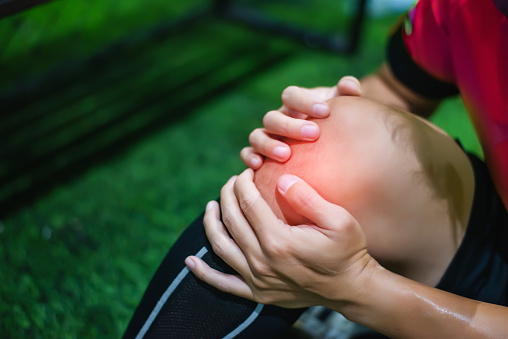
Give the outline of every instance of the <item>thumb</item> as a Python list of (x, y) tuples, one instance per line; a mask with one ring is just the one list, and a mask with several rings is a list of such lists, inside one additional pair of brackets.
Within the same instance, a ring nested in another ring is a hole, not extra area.
[(356, 77), (350, 76), (343, 76), (339, 81), (337, 85), (338, 96), (339, 95), (340, 96), (344, 95), (345, 96), (360, 96), (361, 94), (361, 87), (360, 82)]
[(284, 174), (279, 179), (277, 185), (279, 192), (293, 209), (303, 216), (310, 220), (317, 225), (323, 228), (328, 228), (340, 222), (341, 216), (345, 216), (350, 215), (344, 209), (327, 201), (323, 198), (307, 183), (298, 177), (290, 174)]

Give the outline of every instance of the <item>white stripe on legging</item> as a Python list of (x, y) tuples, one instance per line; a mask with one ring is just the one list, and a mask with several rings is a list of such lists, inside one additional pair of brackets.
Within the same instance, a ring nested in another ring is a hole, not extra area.
[(264, 306), (263, 304), (258, 304), (256, 308), (250, 316), (241, 324), (234, 330), (224, 337), (224, 339), (229, 339), (233, 338), (239, 334), (249, 326), (258, 317)]
[[(155, 319), (162, 308), (168, 299), (181, 282), (186, 276), (189, 273), (189, 269), (185, 266), (175, 279), (170, 285), (159, 300), (145, 323), (136, 337), (136, 339), (140, 339), (143, 338)], [(195, 256), (201, 258), (208, 252), (207, 248), (203, 247)]]

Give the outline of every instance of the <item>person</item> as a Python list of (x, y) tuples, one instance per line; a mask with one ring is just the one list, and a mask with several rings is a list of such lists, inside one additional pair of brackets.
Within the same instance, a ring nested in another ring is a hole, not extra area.
[[(362, 79), (360, 87), (342, 84), (342, 89), (424, 115), (430, 113), (444, 96), (460, 91), (477, 130), (495, 186), (490, 181), (490, 176), (484, 164), (472, 158), (475, 175), (475, 197), (467, 230), (460, 246), (445, 275), (437, 287), (455, 293), (451, 294), (410, 280), (385, 269), (369, 253), (364, 232), (355, 218), (340, 206), (326, 201), (304, 181), (292, 176), (282, 176), (278, 183), (278, 194), (299, 212), (314, 223), (305, 227), (306, 233), (279, 232), (281, 223), (274, 219), (252, 184), (252, 172), (246, 172), (224, 187), (222, 196), (230, 197), (221, 204), (224, 222), (235, 241), (228, 241), (215, 204), (211, 202), (205, 216), (208, 234), (217, 251), (241, 276), (226, 267), (226, 274), (213, 271), (196, 257), (187, 258), (186, 263), (198, 277), (220, 289), (253, 300), (290, 307), (298, 307), (321, 304), (339, 311), (351, 319), (391, 336), (454, 337), (505, 336), (508, 331), (505, 324), (507, 309), (487, 302), (506, 306), (506, 242), (507, 162), (507, 116), (508, 74), (504, 60), (508, 59), (506, 1), (443, 1), (421, 0), (390, 42), (388, 62), (376, 75)], [(325, 99), (341, 93), (341, 83), (337, 88), (312, 90), (291, 87), (283, 93), (283, 112), (270, 112), (264, 119), (265, 129), (251, 135), (250, 142), (253, 147), (242, 152), (243, 159), (253, 167), (260, 167), (262, 160), (257, 153), (279, 160), (286, 160), (294, 155), (291, 149), (268, 134), (277, 134), (296, 139), (315, 139), (317, 134), (312, 121), (292, 119), (303, 114), (324, 117), (330, 112)], [(282, 319), (285, 311), (253, 302), (251, 315), (230, 333), (252, 335), (253, 328), (268, 327), (276, 322), (262, 316), (268, 309), (280, 312), (275, 318)], [(206, 332), (213, 338), (218, 332)], [(150, 286), (158, 281), (157, 273)], [(246, 332), (233, 332), (243, 327)], [(230, 319), (222, 314), (219, 319)], [(212, 289), (208, 293), (221, 293)], [(293, 310), (285, 310), (287, 316)]]
[[(267, 202), (265, 215), (272, 214), (275, 219), (267, 225), (275, 230), (285, 222), (295, 226), (309, 222), (298, 209), (293, 209), (278, 189), (281, 185), (278, 177), (293, 179), (295, 175), (311, 183), (313, 187), (334, 204), (340, 204), (352, 212), (351, 219), (358, 235), (363, 236), (368, 252), (361, 246), (355, 246), (362, 255), (372, 254), (377, 261), (393, 271), (430, 286), (440, 285), (457, 293), (467, 289), (467, 285), (454, 285), (456, 273), (464, 274), (462, 265), (469, 267), (470, 261), (462, 259), (458, 264), (450, 266), (467, 226), (474, 194), (478, 206), (488, 194), (481, 190), (475, 192), (472, 164), (480, 168), (478, 160), (472, 162), (452, 139), (436, 127), (415, 116), (363, 98), (341, 96), (329, 102), (332, 112), (327, 119), (311, 121), (321, 128), (321, 136), (317, 141), (310, 143), (282, 139), (291, 145), (293, 156), (285, 163), (268, 160), (256, 171), (255, 184)], [(217, 237), (207, 240), (200, 217), (185, 232), (171, 249), (155, 275), (131, 321), (125, 337), (227, 337), (231, 334), (242, 337), (276, 337), (293, 323), (303, 311), (270, 306), (268, 300), (258, 303), (219, 292), (199, 281), (184, 268), (184, 259), (190, 254), (198, 253), (207, 264), (228, 274), (234, 274), (234, 259), (223, 262), (217, 255), (225, 245), (217, 245)], [(248, 171), (226, 184), (221, 193), (221, 204), (225, 206), (237, 202), (232, 188), (250, 179), (253, 186), (252, 171)], [(338, 250), (325, 250), (318, 244), (312, 245), (312, 233), (302, 233), (302, 241), (310, 252), (329, 253), (328, 261), (336, 262)], [(212, 202), (207, 210), (206, 233), (218, 227), (219, 207)], [(277, 237), (271, 235), (265, 241), (268, 249), (275, 250), (282, 242), (272, 243)], [(475, 210), (480, 214), (474, 220), (484, 220), (487, 213), (477, 206)], [(474, 275), (468, 275), (474, 280), (485, 275), (485, 269), (479, 269)], [(280, 288), (269, 289), (279, 298), (285, 291)], [(233, 241), (223, 228), (222, 241)], [(475, 298), (492, 297), (483, 295), (485, 291), (475, 291)], [(226, 224), (235, 217), (223, 214), (222, 218)], [(299, 298), (297, 306), (309, 306)], [(232, 257), (241, 260), (241, 252)], [(314, 162), (308, 162), (309, 154), (313, 156)], [(442, 173), (448, 180), (441, 180)]]
[[(267, 161), (255, 173), (253, 183), (276, 218), (289, 225), (307, 225), (313, 222), (293, 208), (283, 197), (284, 193), (278, 190), (279, 180), (303, 180), (327, 201), (344, 209), (357, 221), (365, 235), (368, 252), (384, 267), (394, 272), (431, 286), (437, 285), (450, 263), (464, 234), (469, 218), (474, 188), (474, 175), (468, 158), (458, 145), (443, 131), (406, 112), (398, 111), (363, 98), (339, 97), (329, 101), (333, 113), (324, 121), (316, 121), (321, 131), (321, 138), (311, 143), (282, 139), (290, 145), (293, 155), (286, 163)], [(226, 210), (223, 215), (224, 223), (230, 223), (231, 217)], [(278, 222), (273, 220), (268, 224), (275, 228)], [(277, 248), (280, 244), (264, 245), (270, 248)], [(227, 196), (225, 191), (221, 195), (226, 202)], [(238, 232), (234, 226), (231, 232)], [(268, 238), (264, 242), (271, 243)]]

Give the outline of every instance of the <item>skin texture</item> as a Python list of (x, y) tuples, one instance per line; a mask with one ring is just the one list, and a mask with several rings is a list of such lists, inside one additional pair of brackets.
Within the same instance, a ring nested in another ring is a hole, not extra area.
[[(439, 105), (439, 101), (426, 98), (414, 92), (396, 79), (388, 65), (383, 63), (377, 73), (362, 78), (361, 82), (353, 76), (343, 76), (335, 87), (319, 87), (310, 89), (293, 86), (287, 87), (283, 92), (281, 98), (284, 105), (277, 111), (271, 111), (266, 114), (263, 120), (264, 128), (254, 129), (249, 138), (250, 147), (245, 147), (240, 154), (242, 160), (249, 167), (255, 170), (259, 168), (263, 162), (263, 156), (281, 162), (288, 160), (292, 154), (284, 142), (277, 140), (277, 136), (285, 137), (296, 140), (310, 140), (304, 137), (302, 132), (304, 127), (310, 123), (305, 118), (326, 118), (329, 114), (319, 115), (315, 113), (314, 106), (328, 107), (325, 111), (329, 113), (329, 108), (325, 101), (339, 96), (360, 96), (377, 101), (386, 105), (416, 114), (423, 117), (429, 117)], [(273, 152), (277, 146), (279, 150), (284, 150), (284, 154)]]
[[(270, 111), (263, 118), (263, 128), (256, 129), (250, 134), (249, 139), (250, 146), (242, 149), (240, 156), (246, 166), (255, 170), (260, 168), (263, 162), (263, 156), (282, 162), (287, 161), (292, 154), (287, 144), (272, 137), (276, 135), (296, 140), (313, 141), (319, 138), (319, 128), (316, 123), (305, 119), (310, 118), (322, 119), (329, 116), (330, 110), (326, 100), (339, 96), (361, 96), (360, 81), (353, 76), (343, 76), (335, 87), (321, 87), (310, 89), (302, 88), (295, 86), (290, 86), (283, 91), (281, 98), (284, 105), (277, 111)], [(280, 152), (275, 152), (276, 147)]]
[(282, 163), (267, 159), (261, 168), (256, 171), (254, 181), (262, 196), (280, 219), (293, 226), (310, 222), (289, 206), (276, 187), (278, 178), (283, 174), (294, 174), (307, 182), (327, 201), (345, 208), (360, 224), (366, 235), (369, 253), (384, 266), (396, 272), (432, 286), (436, 285), (454, 255), (467, 224), (473, 194), (472, 171), (466, 157), (450, 138), (433, 126), (409, 114), (395, 110), (371, 101), (355, 97), (339, 97), (329, 102), (332, 114), (326, 119), (315, 120), (321, 131), (321, 136), (316, 142), (304, 142), (288, 139), (281, 140), (291, 146), (292, 156), (287, 162)]
[[(325, 200), (308, 184), (287, 174), (278, 179), (277, 190), (287, 204), (311, 221), (310, 225), (288, 226), (274, 215), (252, 182), (252, 172), (246, 171), (236, 179), (227, 183), (221, 193), (222, 223), (220, 219), (221, 213), (215, 201), (208, 204), (204, 222), (206, 232), (215, 252), (241, 275), (225, 275), (210, 268), (199, 258), (189, 257), (186, 262), (191, 271), (199, 278), (218, 289), (259, 302), (289, 307), (323, 305), (343, 314), (349, 319), (394, 338), (506, 338), (508, 334), (508, 308), (464, 298), (432, 288), (389, 271), (377, 263), (366, 250), (365, 236), (356, 220), (344, 209)], [(383, 67), (378, 73), (363, 79), (355, 94), (426, 116), (431, 114), (437, 103), (420, 96), (405, 87), (395, 79), (389, 68)], [(310, 90), (292, 86), (293, 95), (283, 99), (283, 115), (271, 115), (292, 128), (285, 131), (298, 131), (307, 120), (287, 118), (313, 116), (310, 108), (316, 100), (314, 96), (319, 96), (319, 102), (342, 93), (333, 88)], [(422, 162), (422, 168), (428, 169), (427, 178), (438, 198), (446, 185), (438, 180), (432, 168), (443, 168), (447, 176), (457, 176), (446, 163), (462, 163), (461, 152), (453, 152), (449, 142), (440, 147), (439, 138), (431, 139), (430, 148), (417, 147), (414, 152), (425, 161), (426, 149), (438, 152), (435, 159), (445, 159), (444, 166), (431, 167), (432, 162)], [(257, 145), (244, 149), (242, 159), (251, 168), (249, 159), (257, 157), (259, 167), (263, 159), (260, 154), (273, 159), (273, 150), (268, 146), (261, 152), (259, 147), (274, 140), (266, 132)], [(444, 195), (448, 203), (461, 208), (451, 212), (449, 220), (459, 220), (468, 199), (459, 202), (450, 195)], [(287, 113), (287, 107), (299, 107), (299, 114)], [(459, 177), (468, 176), (466, 165), (462, 171), (456, 171)], [(462, 185), (465, 197), (471, 189), (469, 185)], [(298, 133), (292, 135), (273, 132), (299, 140)], [(263, 195), (274, 194), (272, 189)], [(454, 187), (461, 181), (455, 180)], [(453, 221), (448, 225), (453, 228)]]
[(315, 190), (302, 180), (292, 175), (283, 175), (278, 182), (278, 189), (289, 204), (313, 223), (305, 225), (290, 226), (275, 217), (253, 183), (253, 173), (250, 169), (226, 183), (221, 192), (222, 223), (217, 202), (209, 202), (204, 219), (205, 230), (215, 252), (240, 274), (230, 275), (213, 270), (197, 257), (187, 257), (186, 263), (191, 271), (199, 278), (222, 291), (262, 303), (291, 308), (314, 305), (323, 305), (343, 314), (348, 319), (371, 328), (393, 338), (505, 338), (508, 333), (507, 308), (471, 300), (429, 287), (386, 270), (375, 261), (366, 250), (365, 237), (357, 221), (345, 210), (324, 200)]
[[(350, 211), (358, 209), (358, 205), (365, 206), (369, 198), (376, 199), (376, 193), (385, 186), (384, 181), (392, 183), (395, 178), (412, 176), (419, 168), (416, 158), (408, 154), (403, 154), (403, 145), (398, 149), (391, 137), (393, 126), (387, 126), (391, 123), (383, 121), (397, 118), (395, 112), (392, 119), (379, 105), (354, 98), (338, 98), (333, 101), (332, 114), (327, 120), (315, 120), (321, 131), (320, 139), (312, 143), (283, 138), (282, 141), (291, 147), (292, 156), (285, 164), (270, 159), (256, 172), (255, 183), (265, 199), (272, 207), (277, 215), (291, 224), (297, 224), (305, 221), (286, 205), (278, 206), (283, 203), (275, 189), (277, 178), (284, 173), (292, 173), (304, 179), (328, 200), (341, 205)], [(374, 165), (383, 166), (380, 170), (372, 170)]]

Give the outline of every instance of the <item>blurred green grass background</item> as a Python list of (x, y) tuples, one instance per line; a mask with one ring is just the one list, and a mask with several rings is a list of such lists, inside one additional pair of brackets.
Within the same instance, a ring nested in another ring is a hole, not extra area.
[[(240, 85), (216, 97), (194, 111), (145, 138), (126, 151), (93, 168), (71, 182), (56, 188), (42, 198), (0, 222), (1, 265), (0, 270), (0, 337), (5, 338), (88, 338), (121, 336), (149, 280), (166, 252), (181, 232), (203, 209), (207, 201), (216, 198), (223, 183), (244, 168), (238, 156), (240, 149), (247, 144), (250, 131), (260, 126), (263, 113), (280, 106), (280, 93), (288, 84), (309, 87), (335, 84), (342, 75), (351, 74), (359, 77), (375, 70), (384, 59), (384, 45), (396, 16), (366, 19), (360, 51), (350, 57), (311, 49), (298, 45), (291, 45), (292, 56), (274, 67), (254, 75)], [(13, 83), (36, 78), (51, 68), (91, 55), (125, 37), (153, 26), (164, 20), (175, 20), (198, 6), (208, 6), (205, 1), (171, 2), (159, 0), (110, 2), (76, 0), (53, 2), (0, 21), (0, 90), (9, 90)], [(344, 29), (348, 11), (340, 1), (303, 1), (258, 2), (257, 7), (279, 18), (329, 31)], [(217, 21), (203, 23), (182, 41), (172, 41), (171, 46), (160, 41), (160, 49), (164, 51), (155, 62), (164, 67), (164, 53), (174, 53), (184, 57), (188, 46), (207, 48), (206, 53), (211, 56), (235, 48), (226, 41), (216, 48), (209, 44), (211, 32), (226, 31), (242, 39), (276, 39), (228, 22)], [(480, 148), (459, 97), (445, 102), (432, 120), (460, 140), (466, 149), (481, 154)], [(126, 73), (124, 81), (133, 81)]]

